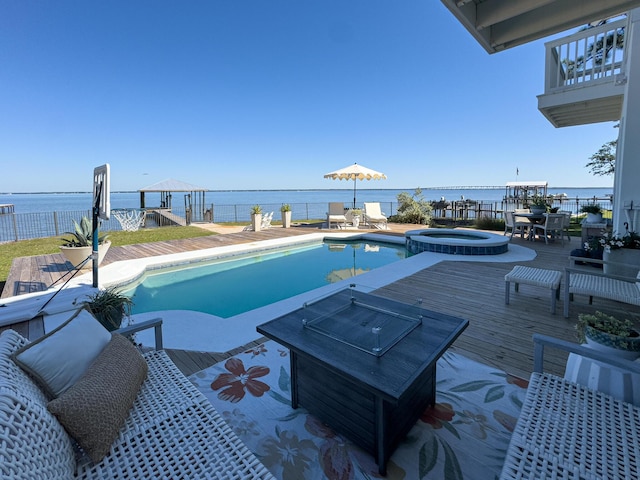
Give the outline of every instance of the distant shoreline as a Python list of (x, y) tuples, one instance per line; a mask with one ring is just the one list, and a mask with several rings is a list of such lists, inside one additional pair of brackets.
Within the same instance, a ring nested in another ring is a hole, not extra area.
[[(418, 188), (424, 191), (433, 190), (491, 190), (506, 189), (505, 185), (499, 186), (455, 186), (433, 187), (390, 188), (358, 188), (358, 191), (395, 191), (399, 190), (414, 191)], [(206, 190), (205, 192), (219, 193), (240, 192), (294, 192), (317, 191), (342, 191), (344, 188), (329, 188), (287, 189), (230, 189)], [(68, 192), (57, 191), (41, 192), (0, 192), (0, 195), (25, 195), (80, 194), (91, 194), (91, 191), (66, 191)], [(548, 189), (568, 189), (613, 189), (613, 186), (603, 186), (595, 187), (575, 186), (571, 187), (565, 186), (549, 186)], [(130, 191), (111, 191), (111, 193), (138, 193), (139, 189)]]

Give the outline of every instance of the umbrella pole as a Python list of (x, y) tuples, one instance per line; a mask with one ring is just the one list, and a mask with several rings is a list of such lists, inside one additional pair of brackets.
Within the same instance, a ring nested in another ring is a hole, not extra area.
[(356, 207), (356, 178), (354, 178), (354, 192), (353, 205), (353, 209), (357, 208)]

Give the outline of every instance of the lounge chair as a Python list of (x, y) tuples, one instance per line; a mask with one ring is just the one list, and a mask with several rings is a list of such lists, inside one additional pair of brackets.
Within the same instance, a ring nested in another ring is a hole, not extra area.
[(331, 223), (336, 223), (337, 227), (340, 228), (340, 224), (342, 224), (342, 228), (346, 228), (347, 219), (344, 213), (344, 204), (341, 202), (329, 202), (329, 210), (327, 214), (327, 226), (330, 230), (331, 226)]
[(370, 227), (381, 229), (387, 229), (387, 217), (381, 211), (380, 202), (374, 202), (368, 203), (364, 202), (364, 220), (366, 224)]
[[(41, 478), (59, 479), (156, 478), (245, 478), (270, 480), (274, 478), (230, 428), (204, 395), (182, 374), (164, 351), (152, 350), (141, 356), (126, 338), (109, 333), (94, 320), (92, 324), (83, 312), (82, 326), (66, 324), (32, 344), (13, 330), (5, 330), (0, 337), (0, 430), (2, 434), (0, 453), (0, 477), (21, 480)], [(76, 381), (53, 400), (43, 387), (43, 380), (58, 387), (62, 379), (69, 384), (73, 375)], [(149, 327), (156, 328), (156, 341), (161, 340), (160, 320), (151, 321), (117, 331), (126, 334)], [(18, 364), (16, 358), (26, 359), (33, 367), (28, 375)], [(75, 361), (65, 363), (66, 355), (59, 354), (71, 344)], [(33, 346), (30, 354), (21, 354), (29, 345)], [(84, 341), (78, 342), (74, 335), (82, 335)], [(83, 451), (76, 446), (76, 441), (83, 443)], [(31, 361), (47, 357), (48, 361)]]
[(261, 225), (261, 229), (266, 229), (270, 228), (274, 213), (272, 210), (271, 212), (267, 213), (263, 216)]
[(608, 354), (594, 349), (553, 338), (534, 334), (534, 371), (530, 377), (526, 397), (511, 437), (500, 479), (505, 480), (528, 478), (602, 479), (607, 478), (637, 478), (640, 453), (636, 435), (640, 428), (640, 408), (624, 401), (612, 394), (607, 394), (543, 371), (544, 347), (549, 346), (595, 360), (602, 366), (609, 365), (629, 373), (627, 377), (640, 374), (638, 363), (615, 358)]

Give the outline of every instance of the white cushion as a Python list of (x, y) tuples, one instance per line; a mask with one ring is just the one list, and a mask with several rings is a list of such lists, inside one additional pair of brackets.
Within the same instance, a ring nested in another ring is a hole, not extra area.
[(95, 318), (89, 311), (83, 308), (75, 312), (70, 319), (46, 335), (16, 351), (12, 358), (18, 365), (30, 374), (45, 392), (51, 397), (56, 398), (75, 383), (85, 372), (102, 351), (111, 339), (111, 334)]

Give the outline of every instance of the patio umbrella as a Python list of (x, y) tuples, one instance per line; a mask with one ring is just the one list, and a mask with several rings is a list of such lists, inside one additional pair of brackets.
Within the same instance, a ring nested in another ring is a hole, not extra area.
[(324, 178), (343, 180), (343, 179), (347, 180), (352, 179), (354, 182), (354, 189), (353, 208), (356, 208), (356, 180), (371, 180), (386, 179), (386, 175), (376, 171), (354, 163), (353, 165), (325, 174)]

